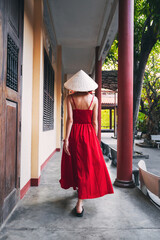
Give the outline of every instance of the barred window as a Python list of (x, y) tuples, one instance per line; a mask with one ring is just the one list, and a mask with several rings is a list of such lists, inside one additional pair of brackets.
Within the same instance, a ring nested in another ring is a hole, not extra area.
[(48, 56), (45, 50), (44, 51), (44, 84), (43, 101), (43, 131), (52, 130), (54, 127), (54, 71), (51, 64)]
[(10, 36), (11, 35), (8, 35), (7, 44), (7, 76), (6, 83), (7, 87), (8, 87), (18, 92), (18, 58), (19, 50), (17, 46), (13, 40)]

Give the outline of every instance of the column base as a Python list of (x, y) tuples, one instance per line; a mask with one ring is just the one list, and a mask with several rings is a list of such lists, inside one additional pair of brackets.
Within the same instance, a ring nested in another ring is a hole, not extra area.
[(135, 186), (135, 182), (134, 184), (133, 180), (129, 181), (119, 180), (116, 178), (113, 185), (116, 186), (124, 188), (134, 188)]

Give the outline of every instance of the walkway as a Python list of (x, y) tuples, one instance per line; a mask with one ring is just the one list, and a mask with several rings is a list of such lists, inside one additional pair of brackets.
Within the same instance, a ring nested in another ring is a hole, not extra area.
[[(0, 234), (0, 240), (66, 240), (70, 240), (74, 239), (79, 240), (84, 239), (91, 240), (116, 240), (120, 239), (127, 240), (137, 239), (154, 240), (158, 240), (160, 235), (160, 212), (141, 192), (138, 188), (128, 189), (114, 187), (115, 193), (98, 199), (84, 200), (84, 206), (85, 210), (83, 218), (77, 218), (72, 214), (72, 210), (76, 203), (76, 194), (72, 189), (68, 190), (61, 189), (58, 181), (60, 177), (60, 161), (61, 153), (56, 153), (48, 163), (42, 172), (41, 179), (39, 187), (31, 187), (25, 196), (18, 204), (15, 210)], [(116, 175), (116, 168), (112, 167), (109, 162), (106, 162), (113, 182)]]

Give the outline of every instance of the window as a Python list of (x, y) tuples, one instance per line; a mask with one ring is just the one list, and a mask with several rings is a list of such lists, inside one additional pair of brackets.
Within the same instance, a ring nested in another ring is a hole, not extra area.
[(19, 50), (12, 38), (8, 34), (7, 47), (7, 73), (6, 86), (18, 92), (18, 58)]
[(107, 109), (106, 107), (106, 109), (102, 109), (101, 112), (101, 129), (109, 129), (111, 130), (112, 129), (113, 131), (114, 127), (114, 109), (110, 108)]
[(54, 127), (54, 71), (51, 64), (48, 56), (45, 50), (44, 51), (44, 83), (43, 108), (43, 131), (52, 130)]

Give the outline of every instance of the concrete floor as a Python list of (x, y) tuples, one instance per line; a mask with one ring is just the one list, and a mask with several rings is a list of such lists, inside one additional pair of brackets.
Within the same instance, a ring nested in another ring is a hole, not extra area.
[[(84, 209), (85, 209), (83, 218), (79, 218), (75, 217), (72, 211), (76, 203), (77, 197), (77, 193), (71, 189), (67, 190), (61, 189), (59, 184), (60, 174), (60, 167), (61, 153), (56, 153), (48, 163), (42, 172), (41, 179), (39, 187), (31, 187), (25, 196), (18, 204), (15, 210), (0, 233), (0, 240), (49, 240), (70, 240), (74, 239), (79, 240), (84, 239), (101, 240), (103, 239), (108, 240), (127, 239), (125, 240), (139, 239), (148, 240), (160, 239), (160, 210), (155, 207), (141, 192), (138, 188), (130, 189), (118, 188), (114, 186), (115, 193), (96, 199), (84, 200)], [(110, 162), (107, 162), (107, 166), (113, 183), (116, 176), (116, 168), (112, 167)]]
[[(140, 147), (135, 144), (135, 148), (134, 146), (135, 151), (137, 151), (143, 153), (143, 155), (149, 155), (149, 159), (141, 158), (145, 161), (147, 169), (147, 170), (159, 176), (160, 174), (160, 149), (156, 148), (144, 148)], [(102, 133), (102, 141), (106, 143), (110, 146), (115, 148), (116, 150), (117, 148), (117, 139), (111, 137), (115, 135), (112, 133)], [(133, 159), (133, 166), (134, 164), (137, 168), (138, 166), (138, 161), (139, 163), (140, 159)], [(142, 140), (135, 140), (135, 143), (138, 143), (143, 142), (143, 138)]]

